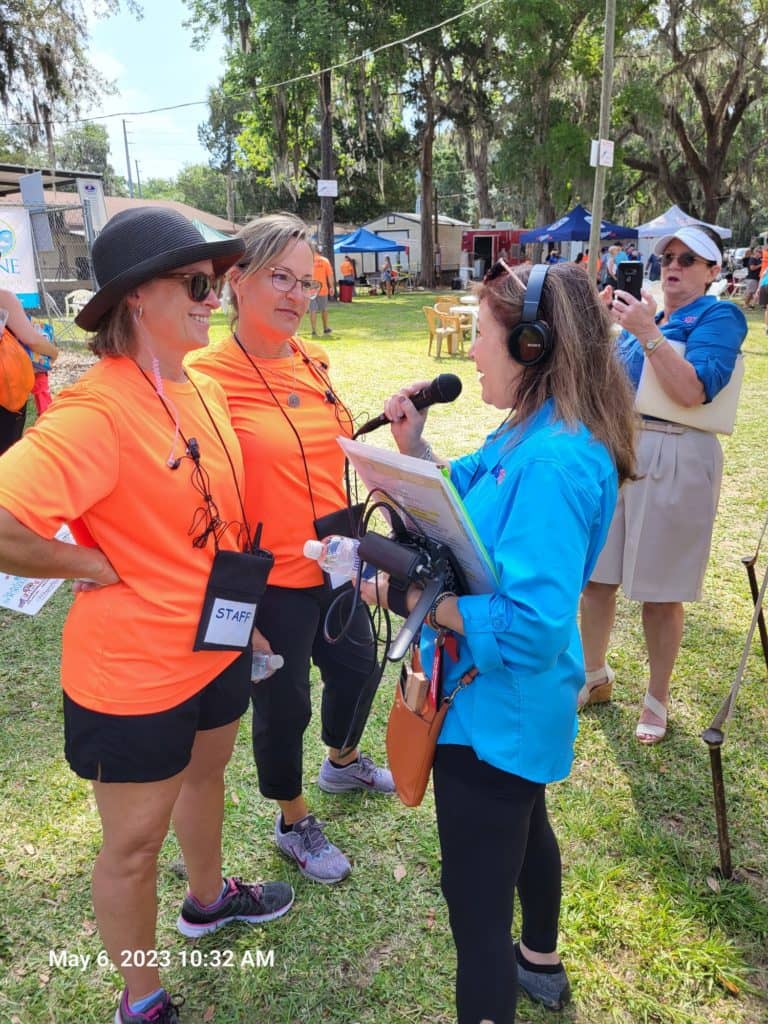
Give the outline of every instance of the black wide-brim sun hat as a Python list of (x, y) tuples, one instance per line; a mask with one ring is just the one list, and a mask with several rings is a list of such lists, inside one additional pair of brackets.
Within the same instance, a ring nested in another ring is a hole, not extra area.
[(99, 290), (75, 317), (75, 323), (84, 330), (95, 331), (103, 317), (126, 295), (139, 285), (169, 271), (203, 260), (212, 260), (214, 275), (219, 276), (235, 263), (244, 251), (244, 242), (237, 237), (208, 243), (191, 222), (178, 212), (164, 208), (139, 207), (119, 213), (109, 220), (95, 241), (92, 252), (93, 268)]

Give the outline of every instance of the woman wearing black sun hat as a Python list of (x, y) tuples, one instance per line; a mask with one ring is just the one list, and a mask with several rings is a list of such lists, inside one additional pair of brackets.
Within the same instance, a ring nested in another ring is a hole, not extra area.
[[(79, 381), (59, 394), (48, 412), (0, 462), (0, 569), (22, 575), (74, 579), (76, 596), (64, 629), (62, 657), (66, 757), (76, 774), (91, 781), (104, 838), (93, 871), (93, 903), (103, 945), (126, 983), (114, 1020), (118, 1024), (177, 1024), (179, 1007), (161, 985), (157, 962), (145, 954), (155, 948), (157, 856), (172, 819), (183, 851), (190, 884), (176, 925), (184, 936), (199, 937), (231, 921), (264, 922), (286, 913), (294, 899), (287, 883), (250, 884), (222, 875), (223, 775), (250, 692), (251, 632), (259, 597), (255, 590), (232, 625), (223, 631), (214, 609), (224, 607), (218, 568), (252, 558), (253, 536), (242, 505), (243, 461), (221, 388), (209, 378), (181, 366), (186, 353), (207, 343), (210, 315), (218, 306), (217, 279), (243, 252), (236, 238), (209, 244), (182, 215), (164, 209), (140, 208), (113, 217), (95, 242), (92, 261), (100, 288), (75, 321), (95, 334), (90, 347), (101, 358)], [(62, 523), (69, 523), (78, 543), (71, 546), (53, 538)], [(268, 651), (268, 643), (255, 631), (253, 645)]]

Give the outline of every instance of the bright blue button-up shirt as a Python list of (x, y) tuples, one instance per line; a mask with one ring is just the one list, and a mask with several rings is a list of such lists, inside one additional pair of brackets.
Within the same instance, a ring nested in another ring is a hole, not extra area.
[[(671, 313), (667, 322), (658, 328), (668, 340), (686, 343), (685, 359), (692, 364), (704, 388), (706, 402), (711, 401), (728, 383), (732, 375), (736, 359), (748, 329), (747, 321), (741, 309), (731, 302), (719, 300), (712, 296), (704, 296)], [(624, 330), (617, 338), (619, 355), (635, 389), (639, 383), (644, 357), (642, 345), (635, 336)]]
[[(461, 596), (458, 603), (466, 634), (459, 638), (459, 661), (444, 657), (443, 693), (451, 693), (463, 673), (473, 665), (480, 671), (474, 682), (457, 695), (445, 719), (439, 742), (471, 746), (483, 761), (536, 782), (548, 782), (565, 777), (570, 769), (577, 726), (576, 699), (584, 680), (583, 655), (576, 621), (579, 598), (605, 540), (617, 497), (617, 472), (607, 450), (581, 425), (572, 429), (557, 420), (551, 400), (525, 424), (492, 433), (480, 450), (451, 464), (451, 477), (495, 567), (500, 584), (494, 594)], [(424, 627), (421, 653), (427, 673), (432, 663), (435, 633)]]

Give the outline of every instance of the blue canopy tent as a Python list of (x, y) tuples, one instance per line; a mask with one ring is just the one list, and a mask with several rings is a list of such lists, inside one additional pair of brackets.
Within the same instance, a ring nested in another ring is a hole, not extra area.
[[(521, 233), (520, 242), (524, 244), (569, 241), (589, 241), (592, 216), (580, 203), (567, 214), (553, 223)], [(626, 239), (639, 237), (637, 229), (618, 225), (605, 221), (600, 222), (600, 239)]]
[(338, 239), (334, 244), (334, 253), (358, 253), (369, 252), (374, 253), (385, 252), (401, 252), (406, 250), (406, 246), (386, 237), (375, 234), (364, 228), (359, 228), (353, 232)]

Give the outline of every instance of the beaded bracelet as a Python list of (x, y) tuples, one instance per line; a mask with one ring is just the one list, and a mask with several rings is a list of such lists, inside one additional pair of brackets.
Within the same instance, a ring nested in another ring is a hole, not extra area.
[(448, 599), (456, 596), (453, 592), (447, 591), (443, 591), (437, 596), (430, 609), (426, 617), (427, 624), (437, 632), (446, 627), (441, 626), (436, 619), (436, 612), (441, 603)]

